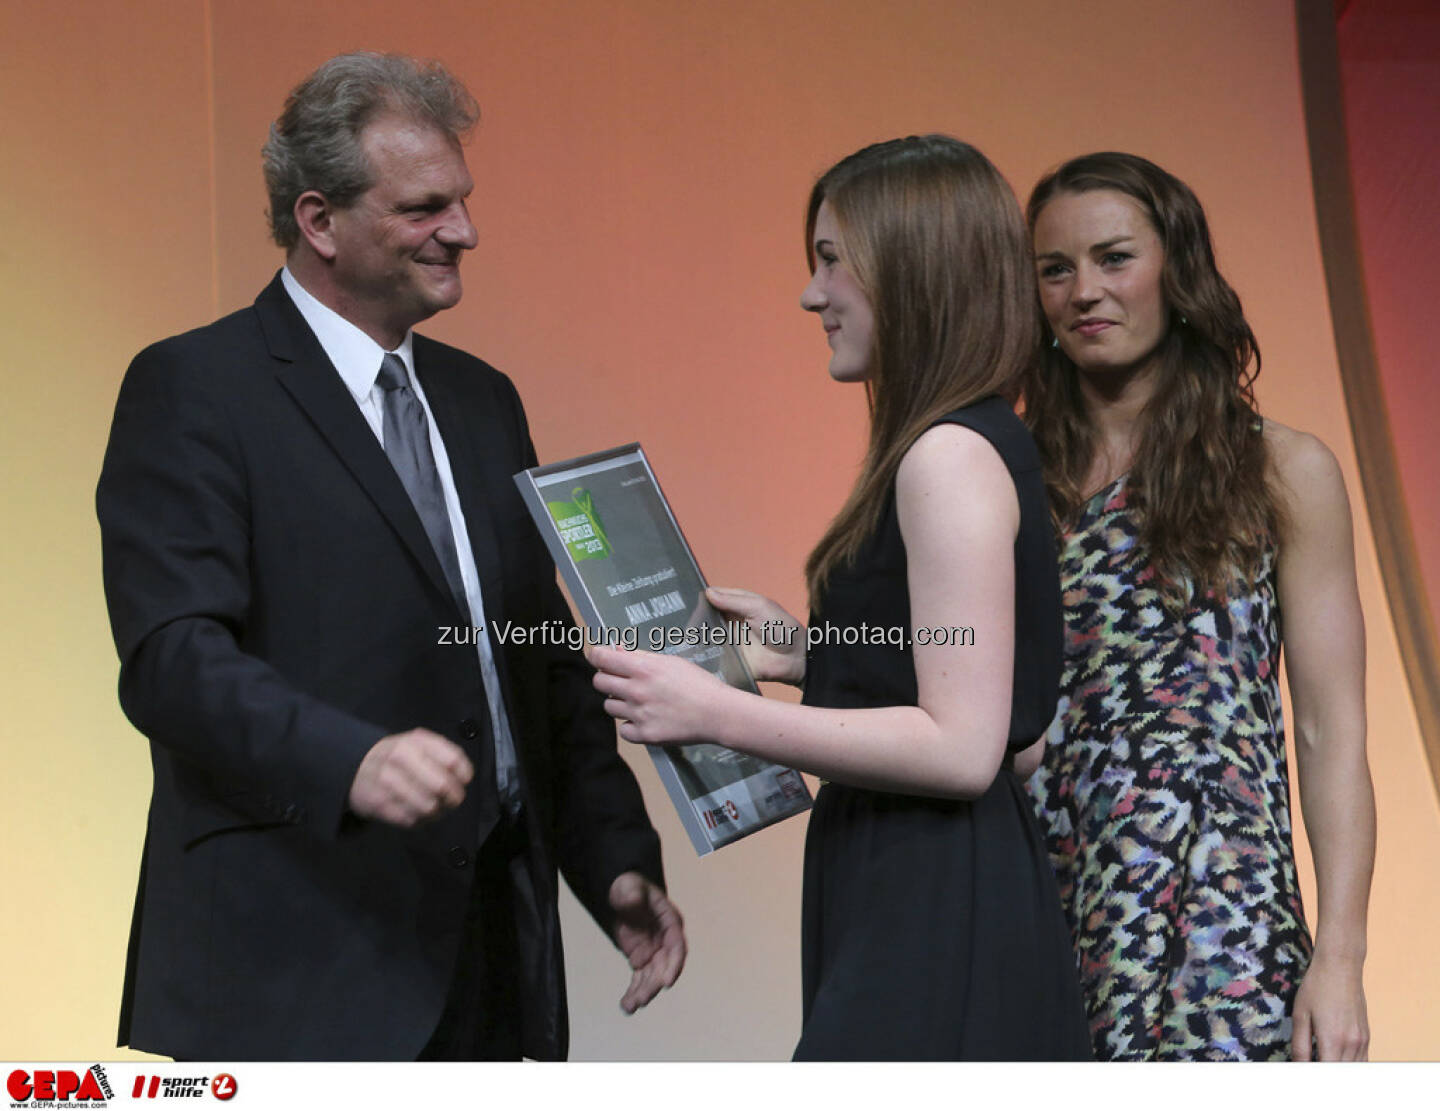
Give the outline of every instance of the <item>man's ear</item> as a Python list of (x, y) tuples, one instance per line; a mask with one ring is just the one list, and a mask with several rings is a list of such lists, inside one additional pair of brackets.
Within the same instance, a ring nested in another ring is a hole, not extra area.
[(296, 199), (293, 212), (301, 236), (318, 256), (328, 261), (333, 260), (336, 254), (333, 226), (334, 208), (330, 201), (318, 191), (308, 190)]

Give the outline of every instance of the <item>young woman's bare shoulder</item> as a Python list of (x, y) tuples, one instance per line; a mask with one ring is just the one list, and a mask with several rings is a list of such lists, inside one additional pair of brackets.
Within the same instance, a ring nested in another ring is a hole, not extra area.
[(1271, 476), (1277, 494), (1290, 509), (1308, 504), (1345, 499), (1344, 483), (1338, 460), (1325, 443), (1312, 434), (1266, 419), (1264, 423), (1264, 434), (1269, 454)]
[(944, 423), (929, 428), (914, 442), (900, 463), (896, 479), (897, 503), (904, 527), (908, 514), (928, 504), (946, 505), (948, 515), (963, 516), (971, 512), (995, 514), (998, 510), (1005, 522), (1018, 521), (1018, 500), (1009, 470), (995, 447), (981, 434), (963, 425)]
[(907, 451), (898, 468), (897, 483), (902, 487), (917, 491), (941, 487), (953, 493), (971, 483), (996, 484), (1010, 482), (1008, 469), (995, 447), (980, 433), (960, 424), (944, 423), (933, 426), (920, 435)]

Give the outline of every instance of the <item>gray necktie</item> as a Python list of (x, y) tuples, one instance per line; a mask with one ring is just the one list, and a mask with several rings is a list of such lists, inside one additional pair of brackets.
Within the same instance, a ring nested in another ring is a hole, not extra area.
[(383, 418), (384, 449), (414, 506), (430, 541), (461, 613), (468, 623), (470, 615), (445, 498), (430, 443), (427, 418), (421, 402), (410, 387), (404, 363), (395, 353), (385, 353), (377, 380), (384, 393)]

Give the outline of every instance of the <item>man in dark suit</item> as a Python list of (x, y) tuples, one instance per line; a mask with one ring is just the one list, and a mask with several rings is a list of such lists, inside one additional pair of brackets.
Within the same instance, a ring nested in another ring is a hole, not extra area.
[(356, 54), (331, 59), (292, 93), (264, 149), (272, 228), (288, 264), (250, 308), (148, 348), (133, 361), (122, 387), (97, 495), (109, 609), (121, 663), (120, 702), (151, 743), (154, 783), (121, 1012), (120, 1043), (191, 1059), (563, 1058), (567, 1040), (556, 867), (635, 970), (621, 1006), (633, 1011), (677, 978), (686, 952), (680, 917), (663, 892), (659, 845), (581, 657), (554, 645), (498, 644), (491, 629), (568, 620), (551, 564), (510, 477), (535, 461), (520, 400), (508, 379), (476, 358), (411, 333), (412, 326), (460, 300), (459, 259), (477, 240), (465, 205), (472, 186), (459, 141), (478, 115), (470, 95), (442, 68), (388, 55)]

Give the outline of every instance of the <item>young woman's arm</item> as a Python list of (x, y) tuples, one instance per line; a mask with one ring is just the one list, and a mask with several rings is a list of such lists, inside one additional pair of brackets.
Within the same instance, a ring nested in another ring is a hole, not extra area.
[(905, 455), (896, 478), (897, 514), (906, 552), (913, 631), (968, 626), (975, 630), (973, 645), (937, 645), (916, 639), (913, 649), (919, 705), (841, 711), (772, 701), (730, 688), (702, 669), (675, 657), (596, 646), (586, 652), (599, 670), (595, 681), (625, 740), (646, 744), (710, 741), (843, 783), (898, 792), (949, 797), (977, 797), (990, 787), (1004, 756), (1010, 717), (1014, 638), (1014, 546), (1019, 520), (1018, 500), (1010, 473), (987, 439), (962, 426), (946, 424), (928, 430)]
[(1286, 667), (1292, 701), (1301, 804), (1315, 865), (1318, 891), (1314, 955), (1295, 1000), (1293, 1054), (1297, 1060), (1350, 1060), (1366, 1058), (1369, 1035), (1362, 976), (1366, 947), (1366, 918), (1375, 847), (1375, 805), (1366, 755), (1364, 628), (1357, 589), (1350, 509), (1341, 473), (1333, 454), (1316, 438), (1267, 422), (1277, 490), (1289, 517), (1280, 547), (1278, 578)]
[(1038, 740), (1025, 749), (1017, 753), (1014, 762), (1015, 775), (1023, 781), (1029, 779), (1039, 767), (1042, 762), (1048, 733), (1042, 735)]

